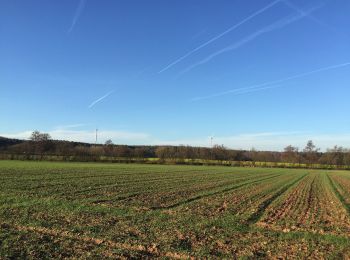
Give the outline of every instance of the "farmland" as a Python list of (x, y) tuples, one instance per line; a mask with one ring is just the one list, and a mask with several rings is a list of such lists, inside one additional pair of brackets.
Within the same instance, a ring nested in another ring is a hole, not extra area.
[(291, 258), (338, 258), (350, 256), (350, 172), (300, 169), (252, 168), (193, 166), (121, 164), (0, 161), (0, 258), (124, 258), (156, 257), (163, 258), (200, 258), (207, 257), (268, 258), (272, 257)]

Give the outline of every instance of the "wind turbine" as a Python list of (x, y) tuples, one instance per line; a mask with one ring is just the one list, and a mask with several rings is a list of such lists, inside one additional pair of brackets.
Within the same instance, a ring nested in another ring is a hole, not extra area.
[(96, 128), (95, 137), (95, 145), (97, 145), (98, 135), (98, 128)]
[(213, 143), (214, 135), (213, 133), (209, 138), (210, 138), (210, 147), (213, 147)]

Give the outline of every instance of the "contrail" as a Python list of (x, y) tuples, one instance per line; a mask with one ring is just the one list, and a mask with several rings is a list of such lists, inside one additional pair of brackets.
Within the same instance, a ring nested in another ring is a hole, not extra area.
[(68, 31), (69, 34), (73, 29), (74, 29), (75, 25), (77, 22), (85, 6), (85, 4), (86, 0), (80, 0), (78, 7), (73, 18), (72, 24), (71, 25)]
[(65, 129), (76, 128), (84, 126), (86, 126), (86, 124), (84, 124), (78, 123), (80, 124), (76, 124), (66, 125), (56, 126), (55, 129)]
[(232, 31), (236, 29), (245, 23), (274, 6), (278, 3), (282, 1), (280, 0), (276, 0), (249, 16), (244, 19), (238, 23), (234, 25), (225, 31), (221, 33), (207, 41), (187, 53), (174, 61), (159, 71), (158, 73), (162, 73), (189, 56), (195, 52), (201, 49), (211, 43), (215, 41)]
[(249, 42), (252, 41), (261, 35), (279, 29), (281, 29), (290, 24), (300, 20), (301, 19), (320, 7), (315, 7), (310, 10), (306, 12), (306, 11), (293, 16), (289, 16), (271, 24), (257, 31), (235, 43), (211, 54), (204, 59), (188, 67), (184, 70), (180, 72), (180, 75), (185, 73), (200, 65), (204, 64), (208, 62), (215, 57), (226, 52), (234, 50), (242, 46), (243, 46)]
[[(224, 92), (227, 94), (231, 94), (235, 96), (238, 95), (246, 94), (248, 93), (262, 91), (264, 90), (277, 88), (284, 87), (281, 85), (271, 85), (273, 86), (269, 86), (257, 88), (246, 88), (234, 89), (237, 91), (233, 91), (229, 92), (230, 91)], [(224, 95), (222, 91), (221, 95), (218, 94), (204, 97), (199, 97), (191, 99), (190, 101), (198, 101), (200, 100), (212, 98)]]
[(112, 94), (114, 91), (110, 91), (112, 92), (109, 92), (105, 95), (92, 102), (89, 106), (89, 108), (91, 108), (96, 105), (96, 104), (100, 102)]
[(207, 96), (197, 97), (190, 100), (193, 101), (197, 101), (221, 96), (229, 94), (238, 94), (242, 92), (251, 90), (252, 91), (256, 91), (265, 89), (278, 87), (279, 86), (272, 87), (267, 87), (283, 83), (291, 80), (305, 77), (314, 74), (322, 72), (336, 69), (348, 66), (350, 66), (350, 62), (345, 62), (347, 63), (343, 63), (326, 67), (321, 68), (307, 72), (295, 75), (281, 79), (254, 85), (242, 88), (239, 88), (230, 90), (223, 92), (218, 93)]
[(247, 89), (239, 91), (236, 92), (238, 93), (233, 93), (233, 95), (237, 95), (249, 93), (254, 92), (270, 89), (279, 88), (284, 86), (278, 85), (271, 85), (273, 86), (268, 86), (264, 87), (251, 89)]
[(314, 22), (331, 30), (336, 33), (338, 33), (336, 29), (333, 27), (322, 21), (314, 16), (310, 14), (307, 14), (301, 9), (297, 6), (292, 3), (291, 1), (287, 0), (282, 0), (288, 7), (302, 14), (306, 14), (307, 19), (308, 18)]

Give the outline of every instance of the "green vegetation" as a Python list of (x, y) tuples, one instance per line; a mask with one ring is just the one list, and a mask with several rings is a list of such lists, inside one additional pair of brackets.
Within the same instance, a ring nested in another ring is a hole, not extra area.
[(227, 258), (267, 258), (272, 257), (293, 258), (338, 258), (350, 256), (350, 211), (350, 172), (299, 169), (238, 168), (211, 166), (118, 164), (15, 161), (0, 161), (0, 258), (132, 258), (149, 257), (172, 258), (206, 257)]
[(210, 147), (174, 146), (137, 146), (117, 145), (113, 144), (112, 140), (108, 140), (103, 144), (94, 144), (52, 140), (49, 134), (34, 131), (30, 137), (29, 141), (4, 138), (0, 137), (0, 160), (23, 160), (46, 161), (94, 162), (135, 163), (160, 164), (212, 165), (225, 166), (264, 167), (299, 168), (318, 169), (327, 169), (350, 170), (350, 149), (336, 146), (322, 153), (314, 144), (311, 140), (307, 142), (305, 148), (301, 151), (296, 147), (290, 145), (284, 148), (284, 152), (270, 151), (259, 151), (252, 149), (248, 151), (228, 149), (222, 145), (214, 145)]

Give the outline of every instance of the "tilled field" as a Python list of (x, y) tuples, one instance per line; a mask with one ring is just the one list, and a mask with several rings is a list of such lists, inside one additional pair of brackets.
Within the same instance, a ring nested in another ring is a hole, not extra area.
[(350, 172), (255, 168), (144, 165), (128, 164), (63, 163), (0, 161), (0, 259), (27, 258), (92, 258), (182, 258), (299, 258), (350, 258)]

